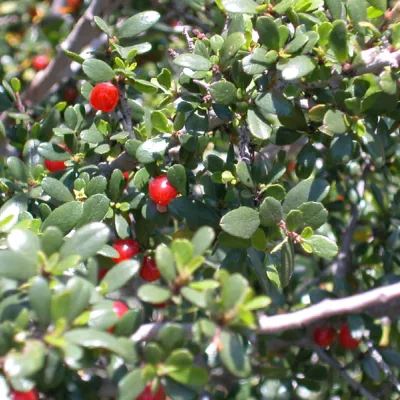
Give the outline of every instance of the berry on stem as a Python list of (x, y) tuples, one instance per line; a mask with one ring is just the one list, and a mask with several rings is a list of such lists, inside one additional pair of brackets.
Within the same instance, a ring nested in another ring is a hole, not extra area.
[(165, 394), (163, 386), (159, 383), (157, 391), (153, 393), (151, 390), (151, 383), (149, 383), (145, 388), (141, 394), (137, 397), (137, 400), (164, 400), (165, 398)]
[(110, 112), (115, 109), (118, 103), (119, 99), (119, 92), (116, 86), (108, 82), (100, 83), (95, 86), (92, 91), (90, 97), (90, 103), (93, 108), (100, 111), (105, 112)]
[(39, 396), (37, 391), (36, 388), (33, 389), (27, 392), (23, 392), (13, 391), (11, 392), (11, 396), (13, 400), (39, 400)]
[(150, 183), (149, 188), (149, 194), (152, 200), (158, 205), (167, 206), (173, 198), (174, 199), (178, 194), (178, 191), (174, 188), (168, 180), (167, 175), (165, 174), (157, 177)]
[[(45, 159), (45, 161), (44, 163), (46, 168), (51, 172), (55, 172), (60, 171), (66, 169), (65, 161), (57, 161)], [(58, 145), (61, 147), (69, 153), (70, 153), (70, 151), (67, 146), (63, 143)]]
[(355, 350), (358, 346), (361, 340), (354, 339), (351, 335), (351, 333), (349, 329), (348, 324), (344, 324), (341, 328), (340, 330), (338, 339), (340, 344), (343, 348), (351, 350)]
[(32, 64), (33, 68), (37, 71), (40, 71), (46, 69), (50, 62), (49, 58), (47, 56), (43, 55), (38, 55), (33, 58)]
[(116, 241), (112, 244), (112, 248), (116, 249), (119, 254), (119, 258), (114, 258), (111, 260), (115, 263), (120, 263), (131, 258), (135, 255), (139, 253), (140, 249), (140, 245), (139, 244), (136, 240), (130, 239), (120, 239)]
[(322, 347), (329, 347), (332, 343), (334, 339), (335, 335), (335, 330), (331, 327), (325, 327), (319, 326), (315, 328), (313, 336), (314, 342), (318, 345)]
[(152, 257), (148, 256), (145, 256), (143, 260), (142, 266), (140, 272), (140, 276), (146, 281), (152, 282), (160, 278), (160, 273), (158, 269), (157, 265)]
[[(113, 304), (113, 310), (117, 316), (118, 319), (122, 318), (129, 310), (129, 307), (124, 303), (120, 301), (114, 301)], [(114, 327), (110, 327), (108, 330), (109, 333), (113, 333), (115, 328)]]

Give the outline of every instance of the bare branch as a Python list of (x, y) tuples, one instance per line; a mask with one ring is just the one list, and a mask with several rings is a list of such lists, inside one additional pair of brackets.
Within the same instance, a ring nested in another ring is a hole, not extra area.
[(194, 53), (195, 46), (194, 45), (193, 39), (189, 36), (187, 29), (187, 27), (184, 27), (183, 32), (183, 33), (185, 36), (188, 46), (189, 51), (190, 53)]
[[(165, 324), (166, 323), (151, 323), (149, 324), (145, 324), (143, 325), (130, 337), (132, 341), (139, 342), (145, 341), (156, 336), (159, 331)], [(178, 324), (185, 329), (186, 335), (190, 336), (192, 332), (192, 324), (188, 323), (184, 323), (182, 324)]]
[(122, 115), (122, 123), (124, 128), (128, 133), (129, 131), (130, 138), (134, 138), (132, 120), (131, 110), (127, 100), (125, 85), (126, 84), (122, 81), (118, 83), (119, 97), (119, 102), (120, 108)]
[(315, 344), (310, 342), (309, 345), (317, 354), (320, 360), (324, 362), (337, 371), (341, 376), (354, 390), (358, 392), (362, 395), (367, 399), (372, 400), (378, 400), (379, 398), (374, 395), (367, 390), (364, 386), (357, 382), (349, 376), (338, 361), (333, 358), (326, 352), (322, 348)]
[(400, 299), (400, 283), (385, 286), (363, 293), (339, 299), (331, 299), (325, 300), (317, 304), (296, 312), (272, 316), (262, 315), (259, 319), (259, 333), (269, 334), (281, 332), (293, 329), (299, 329), (320, 320), (339, 315), (351, 314), (365, 311), (376, 306), (385, 306), (383, 310), (383, 314), (387, 311), (389, 304), (393, 301)]
[(240, 127), (239, 128), (239, 154), (241, 161), (245, 162), (246, 164), (250, 164), (251, 162), (251, 154), (249, 146), (250, 146), (250, 135), (249, 130), (246, 124), (245, 124)]

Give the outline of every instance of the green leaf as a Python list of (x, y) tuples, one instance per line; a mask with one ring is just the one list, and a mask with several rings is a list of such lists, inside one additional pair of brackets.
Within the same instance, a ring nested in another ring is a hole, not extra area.
[(160, 14), (155, 11), (144, 11), (133, 16), (126, 20), (118, 29), (118, 38), (123, 39), (128, 39), (133, 38), (152, 27), (160, 18)]
[(174, 63), (182, 67), (191, 69), (194, 71), (207, 71), (211, 69), (212, 65), (210, 61), (206, 58), (197, 54), (185, 53), (178, 56), (174, 59)]
[(280, 40), (278, 28), (273, 19), (269, 17), (258, 17), (256, 23), (256, 30), (258, 31), (260, 38), (260, 42), (270, 50), (279, 50), (280, 46), (279, 45)]
[(236, 166), (236, 172), (238, 177), (242, 183), (246, 186), (251, 188), (255, 186), (254, 185), (249, 167), (244, 161), (239, 161), (237, 165)]
[(194, 235), (191, 241), (193, 246), (193, 254), (195, 257), (204, 254), (206, 250), (210, 248), (215, 238), (215, 234), (213, 230), (209, 227), (201, 227)]
[(270, 305), (271, 304), (271, 300), (269, 297), (265, 296), (257, 296), (249, 301), (242, 305), (242, 308), (248, 311), (252, 311), (260, 309), (264, 309)]
[(237, 32), (228, 36), (224, 43), (222, 49), (221, 47), (220, 55), (222, 63), (225, 63), (234, 57), (241, 48), (246, 42), (246, 40), (243, 33), (239, 32)]
[(214, 228), (218, 228), (219, 217), (214, 208), (207, 205), (196, 200), (185, 197), (179, 197), (172, 200), (168, 207), (170, 212), (175, 216), (178, 220), (183, 221), (188, 225), (189, 229), (195, 230), (203, 226), (209, 226)]
[(240, 207), (236, 209), (231, 211), (224, 215), (220, 222), (220, 225), (223, 230), (233, 236), (241, 238), (247, 239), (251, 238), (254, 233), (260, 225), (260, 218), (257, 211), (248, 207)]
[(77, 230), (72, 237), (68, 239), (62, 247), (60, 252), (62, 257), (65, 257), (72, 254), (75, 254), (80, 256), (83, 261), (92, 256), (93, 256), (107, 243), (109, 235), (109, 228), (104, 224), (97, 222), (93, 222)]
[(161, 275), (166, 281), (170, 282), (174, 280), (177, 276), (173, 255), (169, 247), (163, 244), (162, 244), (157, 247), (155, 255), (156, 263)]
[(110, 66), (104, 62), (100, 60), (94, 59), (89, 59), (84, 62), (82, 67), (84, 72), (89, 78), (95, 82), (104, 82), (111, 81), (114, 77), (114, 72)]
[(229, 372), (238, 377), (243, 378), (247, 377), (251, 372), (251, 365), (248, 357), (245, 352), (245, 348), (236, 335), (226, 330), (222, 330), (220, 337), (220, 357), (223, 364)]
[(41, 143), (39, 146), (38, 151), (40, 155), (46, 159), (54, 161), (65, 161), (70, 159), (71, 157), (69, 153), (63, 148), (53, 143)]
[(329, 132), (333, 134), (342, 134), (348, 131), (348, 127), (345, 120), (345, 114), (342, 112), (338, 110), (328, 110), (325, 115), (324, 118), (324, 124)]
[(37, 271), (36, 264), (36, 258), (28, 257), (20, 253), (8, 250), (0, 250), (0, 276), (4, 278), (19, 280), (27, 280), (32, 277), (36, 275)]
[(106, 285), (106, 289), (107, 293), (109, 293), (119, 289), (122, 287), (137, 274), (140, 268), (140, 263), (134, 259), (130, 259), (117, 264), (110, 269), (101, 282), (101, 287), (104, 282)]
[(31, 231), (19, 229), (13, 229), (7, 238), (7, 243), (10, 250), (23, 254), (28, 257), (36, 257), (36, 253), (40, 250), (40, 242), (39, 238), (36, 234)]
[(19, 158), (12, 156), (7, 158), (7, 166), (9, 170), (9, 171), (16, 180), (19, 181), (26, 183), (28, 180), (28, 171), (25, 165)]
[(283, 220), (283, 212), (281, 202), (272, 197), (265, 198), (260, 207), (259, 214), (260, 212), (260, 221), (263, 226), (276, 226), (279, 222)]
[(79, 315), (88, 308), (89, 301), (92, 295), (93, 286), (90, 282), (83, 278), (78, 276), (73, 276), (68, 282), (66, 288), (71, 294), (69, 303), (69, 307), (67, 315), (70, 322), (74, 320)]
[(186, 171), (184, 166), (180, 164), (176, 164), (171, 167), (168, 170), (167, 174), (168, 180), (175, 189), (180, 193), (185, 196), (187, 195), (187, 176)]
[(151, 121), (153, 128), (160, 132), (165, 133), (170, 132), (172, 128), (172, 124), (168, 121), (167, 117), (160, 111), (156, 110), (151, 113)]
[(359, 31), (363, 32), (364, 29), (359, 26), (359, 22), (366, 21), (367, 21), (367, 4), (365, 0), (348, 0), (347, 3), (347, 7), (351, 21), (356, 27)]
[(31, 376), (40, 370), (45, 365), (46, 347), (42, 341), (36, 340), (28, 340), (25, 344), (22, 352), (12, 351), (7, 354), (4, 364), (4, 372), (11, 378), (23, 378)]
[(149, 303), (154, 304), (158, 304), (166, 302), (170, 298), (171, 294), (170, 290), (167, 288), (152, 284), (144, 284), (139, 288), (137, 293), (139, 298), (143, 301)]
[(228, 312), (231, 310), (235, 309), (235, 307), (241, 304), (244, 300), (249, 288), (247, 280), (243, 276), (238, 273), (234, 273), (222, 282), (221, 302), (224, 312)]
[(222, 0), (222, 4), (226, 12), (231, 13), (239, 13), (256, 14), (257, 12), (256, 7), (259, 5), (252, 0)]
[(88, 129), (81, 132), (81, 136), (82, 140), (86, 141), (86, 142), (94, 144), (98, 144), (104, 141), (105, 138), (103, 134), (98, 130), (97, 126), (93, 123)]
[(162, 326), (157, 335), (156, 339), (160, 344), (162, 349), (168, 353), (169, 352), (174, 349), (181, 347), (186, 339), (186, 334), (185, 330), (182, 326), (175, 323), (167, 323)]
[(60, 181), (56, 179), (50, 177), (46, 177), (42, 182), (42, 188), (51, 198), (61, 202), (69, 202), (75, 200), (72, 194), (66, 186)]
[(326, 6), (327, 6), (333, 20), (338, 20), (345, 19), (346, 17), (346, 10), (344, 4), (342, 0), (325, 0)]
[(87, 199), (83, 205), (83, 210), (82, 215), (77, 226), (78, 227), (88, 224), (92, 222), (98, 222), (102, 221), (105, 217), (109, 208), (110, 201), (105, 195), (101, 194), (95, 194)]
[(161, 135), (146, 141), (141, 145), (140, 145), (136, 152), (136, 157), (140, 163), (146, 164), (161, 160), (162, 160), (167, 149), (169, 144), (170, 137), (167, 135)]
[(371, 355), (368, 355), (362, 358), (362, 368), (365, 372), (372, 380), (377, 381), (382, 381), (383, 374), (378, 363), (373, 359)]
[(94, 21), (99, 28), (100, 29), (108, 36), (111, 37), (112, 35), (112, 31), (111, 29), (103, 19), (97, 16), (94, 16)]
[(215, 103), (226, 105), (231, 104), (235, 100), (236, 96), (236, 88), (234, 84), (230, 82), (222, 81), (214, 83), (210, 86), (209, 91)]
[(330, 259), (336, 256), (338, 252), (337, 244), (330, 239), (324, 236), (319, 235), (315, 235), (307, 239), (303, 239), (303, 241), (311, 246), (313, 254), (325, 259)]
[(258, 107), (262, 110), (270, 114), (275, 114), (281, 117), (291, 117), (294, 111), (293, 104), (283, 96), (283, 94), (275, 90), (267, 93), (261, 93), (256, 97), (255, 102)]
[(28, 290), (28, 293), (30, 304), (35, 313), (41, 327), (46, 327), (50, 324), (51, 318), (50, 310), (51, 298), (51, 291), (47, 279), (41, 276), (36, 276), (32, 282)]
[(171, 378), (180, 383), (189, 385), (198, 386), (204, 386), (208, 381), (208, 372), (204, 369), (200, 367), (194, 366), (190, 366), (182, 368), (169, 372), (168, 374)]
[(147, 382), (142, 378), (142, 374), (143, 368), (136, 368), (130, 372), (125, 375), (118, 383), (118, 400), (129, 400), (136, 399), (142, 393), (146, 386)]
[(72, 344), (91, 349), (97, 349), (101, 348), (112, 352), (120, 356), (128, 362), (132, 362), (135, 357), (133, 345), (128, 352), (127, 350), (127, 346), (123, 345), (122, 342), (109, 333), (99, 331), (94, 329), (82, 328), (67, 331), (63, 337), (66, 341)]
[(124, 239), (128, 238), (130, 235), (130, 228), (129, 224), (125, 218), (125, 217), (119, 214), (115, 214), (115, 227), (117, 235), (121, 238)]
[(45, 220), (40, 230), (44, 231), (47, 227), (52, 226), (59, 228), (62, 233), (66, 234), (70, 232), (76, 225), (80, 219), (82, 215), (83, 207), (82, 203), (78, 201), (73, 201), (62, 205), (54, 210)]
[(269, 271), (276, 271), (279, 277), (279, 287), (282, 288), (286, 287), (288, 285), (294, 269), (294, 249), (292, 241), (288, 240), (282, 247), (282, 249), (272, 254), (268, 254), (265, 260), (266, 269), (268, 276), (270, 276)]
[(321, 203), (313, 202), (306, 202), (299, 206), (299, 210), (303, 213), (303, 217), (305, 225), (310, 227), (315, 230), (321, 227), (327, 220), (328, 216), (328, 212)]
[(286, 225), (288, 230), (292, 232), (296, 231), (301, 228), (302, 228), (304, 224), (303, 215), (301, 211), (297, 210), (291, 210), (288, 214), (286, 218)]
[(310, 57), (302, 55), (291, 59), (285, 64), (282, 70), (282, 75), (283, 79), (290, 81), (303, 77), (311, 73), (315, 69), (316, 65), (314, 61)]
[(94, 195), (97, 194), (101, 194), (105, 192), (107, 185), (107, 179), (103, 176), (96, 176), (91, 179), (87, 185), (87, 187), (86, 192), (89, 197)]
[(345, 22), (341, 20), (337, 20), (333, 22), (333, 27), (330, 33), (329, 38), (329, 42), (330, 46), (334, 53), (339, 63), (343, 63), (347, 60), (348, 54), (347, 30)]
[(325, 198), (328, 193), (330, 187), (328, 182), (324, 180), (320, 179), (309, 179), (304, 181), (303, 181), (298, 184), (288, 192), (283, 203), (283, 210), (285, 214), (289, 213), (293, 209), (300, 207), (303, 203), (311, 201), (315, 201), (316, 202), (321, 201)]

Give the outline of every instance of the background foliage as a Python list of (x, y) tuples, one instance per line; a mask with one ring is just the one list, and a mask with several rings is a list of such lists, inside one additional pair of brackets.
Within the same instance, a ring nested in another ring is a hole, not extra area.
[[(36, 387), (45, 399), (135, 399), (149, 383), (155, 391), (162, 386), (170, 399), (256, 399), (399, 398), (398, 369), (400, 365), (398, 309), (400, 201), (399, 182), (399, 99), (400, 23), (395, 22), (398, 5), (382, 0), (198, 0), (109, 2), (98, 0), (74, 2), (13, 0), (0, 3), (0, 154), (0, 398), (10, 398), (10, 390), (25, 392)], [(360, 345), (352, 352), (335, 342), (326, 351), (312, 340), (315, 326), (329, 326), (338, 331), (346, 322)], [(120, 102), (111, 113), (95, 112), (88, 102), (94, 85), (108, 81), (118, 86)], [(147, 194), (151, 179), (165, 173), (179, 194), (166, 208), (158, 207)], [(115, 265), (114, 240), (134, 237), (142, 247), (139, 255)], [(139, 276), (144, 255), (154, 257), (162, 278), (149, 284)], [(34, 55), (45, 55), (54, 61), (39, 73), (31, 67)], [(120, 319), (112, 309), (115, 299), (128, 303), (130, 310)], [(49, 173), (43, 161), (65, 161), (65, 169)], [(305, 309), (302, 315), (283, 322), (279, 315)], [(350, 297), (346, 307), (338, 303), (321, 301)], [(366, 292), (357, 302), (350, 296)]]

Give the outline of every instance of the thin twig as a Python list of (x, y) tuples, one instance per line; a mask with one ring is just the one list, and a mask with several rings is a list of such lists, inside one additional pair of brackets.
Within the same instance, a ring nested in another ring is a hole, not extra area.
[(250, 135), (249, 130), (246, 124), (245, 124), (240, 127), (239, 128), (239, 154), (241, 161), (245, 162), (247, 164), (251, 164), (250, 140)]
[(312, 348), (317, 354), (320, 360), (324, 362), (337, 371), (340, 375), (353, 389), (363, 395), (366, 399), (371, 400), (376, 400), (380, 399), (373, 394), (368, 391), (365, 387), (350, 377), (339, 362), (333, 358), (326, 352), (322, 348), (315, 344), (310, 342), (309, 344)]
[(189, 34), (187, 30), (187, 27), (185, 27), (184, 26), (183, 33), (185, 36), (188, 46), (189, 51), (190, 53), (194, 53), (195, 47), (193, 39), (189, 36)]
[(396, 376), (393, 373), (390, 368), (384, 360), (380, 353), (376, 350), (372, 341), (370, 340), (366, 340), (366, 342), (368, 346), (368, 351), (371, 356), (375, 361), (384, 373), (393, 386), (397, 389), (398, 392), (400, 392), (400, 383)]
[(121, 80), (118, 84), (119, 96), (119, 100), (120, 110), (122, 114), (122, 123), (125, 131), (129, 132), (129, 134), (130, 138), (134, 138), (132, 120), (131, 108), (129, 106), (126, 94), (125, 83)]

